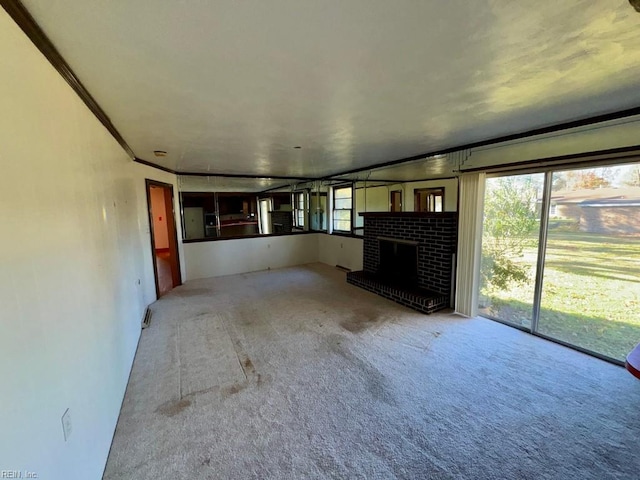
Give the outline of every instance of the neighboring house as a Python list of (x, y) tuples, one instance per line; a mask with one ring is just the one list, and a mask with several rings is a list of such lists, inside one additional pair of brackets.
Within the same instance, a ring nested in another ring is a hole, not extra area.
[(618, 188), (609, 187), (604, 188), (554, 192), (551, 199), (551, 218), (574, 220), (579, 231), (591, 233), (618, 234), (640, 234), (640, 187), (628, 187)]

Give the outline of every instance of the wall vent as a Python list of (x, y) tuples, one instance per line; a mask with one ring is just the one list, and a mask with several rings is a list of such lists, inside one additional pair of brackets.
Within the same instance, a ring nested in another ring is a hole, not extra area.
[(147, 328), (150, 324), (150, 322), (152, 314), (151, 310), (147, 307), (142, 321), (142, 329), (143, 329)]

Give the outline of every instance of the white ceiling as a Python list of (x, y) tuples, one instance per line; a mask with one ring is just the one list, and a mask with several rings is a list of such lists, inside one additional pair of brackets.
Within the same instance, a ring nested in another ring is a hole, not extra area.
[[(139, 157), (179, 171), (319, 177), (445, 148), (640, 105), (640, 17), (625, 0), (473, 0), (420, 1), (416, 0), (221, 0), (209, 1), (149, 0), (145, 1), (23, 0), (24, 4)], [(152, 151), (158, 149), (170, 152), (165, 158), (154, 158)]]

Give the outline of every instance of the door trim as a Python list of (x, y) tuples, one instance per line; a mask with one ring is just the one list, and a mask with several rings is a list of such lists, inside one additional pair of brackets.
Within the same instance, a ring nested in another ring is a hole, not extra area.
[(156, 300), (160, 298), (160, 294), (158, 280), (158, 270), (155, 252), (155, 237), (150, 190), (151, 186), (155, 186), (169, 189), (171, 196), (171, 207), (173, 227), (173, 239), (175, 246), (178, 282), (176, 286), (182, 285), (182, 279), (177, 235), (177, 231), (175, 215), (175, 202), (173, 185), (155, 180), (145, 178), (145, 187), (147, 203), (147, 210), (150, 233), (150, 243), (152, 258), (156, 296)]
[[(395, 212), (402, 212), (404, 207), (403, 202), (403, 191), (404, 190), (401, 189), (397, 190), (391, 190), (390, 193), (390, 211)], [(393, 195), (397, 193), (401, 194), (400, 195), (399, 210), (393, 210)]]

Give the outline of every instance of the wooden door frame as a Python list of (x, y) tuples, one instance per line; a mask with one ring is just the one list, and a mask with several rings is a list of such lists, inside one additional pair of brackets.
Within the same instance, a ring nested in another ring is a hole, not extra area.
[(169, 236), (170, 243), (172, 238), (175, 243), (175, 250), (178, 278), (178, 284), (174, 286), (182, 285), (182, 281), (176, 224), (174, 202), (175, 202), (173, 185), (155, 180), (146, 178), (145, 181), (145, 186), (147, 202), (147, 209), (150, 232), (150, 242), (152, 257), (156, 295), (156, 300), (160, 298), (160, 294), (158, 280), (158, 270), (155, 252), (155, 243), (154, 220), (153, 216), (150, 189), (153, 186), (169, 189), (171, 198), (171, 214), (173, 225), (173, 236)]
[(419, 212), (420, 204), (419, 199), (421, 193), (426, 193), (430, 194), (437, 193), (441, 191), (442, 203), (442, 212), (445, 212), (445, 187), (432, 187), (428, 188), (420, 188), (414, 189), (414, 211)]
[(395, 193), (399, 193), (400, 195), (400, 202), (399, 206), (400, 210), (397, 210), (401, 212), (403, 211), (403, 193), (402, 189), (397, 189), (399, 190), (391, 190), (390, 193), (390, 211), (393, 211), (393, 194)]

